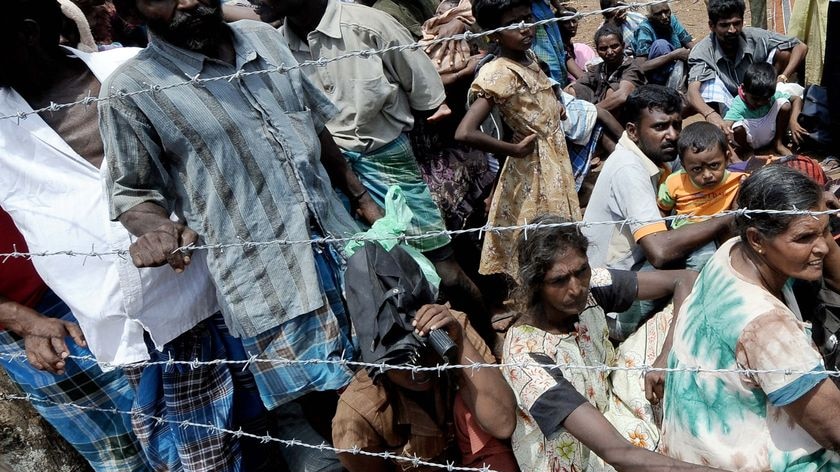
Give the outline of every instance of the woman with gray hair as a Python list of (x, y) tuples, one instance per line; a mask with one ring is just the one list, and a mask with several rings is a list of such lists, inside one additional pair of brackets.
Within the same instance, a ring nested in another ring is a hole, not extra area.
[[(840, 392), (824, 373), (823, 361), (810, 336), (810, 325), (803, 322), (791, 290), (792, 279), (815, 281), (824, 276), (826, 284), (834, 290), (840, 287), (840, 250), (828, 231), (828, 215), (745, 213), (735, 219), (739, 236), (723, 244), (705, 267), (684, 304), (676, 323), (668, 367), (678, 370), (666, 374), (661, 452), (682, 460), (735, 470), (839, 470), (840, 458), (835, 451), (840, 445)], [(768, 165), (743, 181), (737, 205), (744, 210), (827, 210), (822, 189), (801, 172), (779, 165)]]

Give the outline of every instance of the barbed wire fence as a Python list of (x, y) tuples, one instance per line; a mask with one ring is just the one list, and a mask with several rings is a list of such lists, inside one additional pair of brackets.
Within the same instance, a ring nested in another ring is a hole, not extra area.
[[(463, 371), (466, 375), (479, 369), (524, 369), (536, 367), (550, 369), (595, 371), (601, 373), (636, 372), (642, 375), (652, 372), (688, 372), (694, 375), (741, 375), (746, 376), (775, 374), (789, 376), (814, 375), (840, 377), (840, 371), (831, 370), (759, 369), (685, 367), (681, 368), (656, 367), (648, 365), (572, 365), (523, 362), (444, 364), (434, 366), (375, 364), (344, 359), (328, 360), (263, 359), (253, 356), (247, 360), (235, 361), (220, 359), (209, 361), (150, 361), (131, 364), (135, 367), (159, 365), (165, 367), (186, 366), (193, 369), (201, 366), (225, 364), (245, 369), (254, 364), (266, 363), (277, 366), (301, 364), (337, 364), (356, 369), (366, 368), (380, 371), (399, 370), (415, 373), (434, 372), (441, 376), (450, 371)], [(454, 40), (473, 40), (501, 32), (600, 15), (621, 10), (637, 9), (664, 3), (675, 3), (675, 0), (655, 0), (578, 13), (529, 23), (520, 23), (477, 33), (467, 32), (457, 35), (384, 48), (354, 51), (331, 58), (321, 58), (290, 65), (282, 64), (272, 68), (248, 72), (240, 70), (232, 74), (212, 77), (191, 76), (181, 82), (169, 85), (149, 84), (144, 88), (128, 92), (111, 90), (97, 97), (88, 96), (74, 102), (56, 103), (37, 109), (21, 110), (0, 116), (0, 120), (25, 120), (32, 115), (63, 110), (78, 106), (89, 106), (112, 100), (157, 93), (177, 87), (198, 86), (213, 82), (239, 80), (248, 76), (277, 73), (282, 74), (309, 67), (323, 67), (331, 63), (352, 58), (364, 58), (409, 50), (419, 50)], [(693, 220), (758, 215), (795, 216), (810, 216), (837, 215), (840, 210), (809, 211), (794, 209), (788, 210), (732, 210), (705, 217), (678, 215), (649, 220), (630, 220), (528, 224), (509, 226), (491, 226), (388, 237), (359, 235), (347, 237), (329, 237), (301, 240), (279, 239), (264, 241), (221, 242), (186, 246), (175, 250), (184, 252), (222, 250), (235, 247), (250, 248), (273, 245), (331, 244), (385, 240), (403, 243), (445, 235), (454, 236), (477, 233), (480, 239), (484, 233), (495, 233), (524, 231), (526, 239), (529, 231), (568, 226), (589, 227), (601, 225), (641, 225), (689, 219)], [(241, 430), (229, 430), (216, 425), (174, 420), (130, 411), (108, 409), (72, 403), (62, 403), (32, 395), (0, 394), (0, 401), (21, 401), (122, 415), (132, 415), (182, 428), (206, 428), (238, 437), (246, 437), (266, 443), (273, 442), (288, 447), (300, 447), (373, 457), (451, 471), (492, 472), (488, 465), (478, 468), (463, 467), (450, 463), (435, 463), (416, 456), (410, 457), (388, 452), (370, 452), (357, 447), (350, 449), (335, 448), (326, 443), (310, 444), (297, 440), (255, 435)], [(126, 257), (129, 249), (101, 250), (93, 247), (88, 250), (66, 250), (37, 252), (12, 250), (0, 254), (0, 263), (19, 258), (52, 257)], [(0, 353), (0, 359), (10, 362), (28, 362), (25, 351)], [(93, 356), (68, 356), (79, 363), (95, 363), (104, 368), (117, 368), (121, 366), (98, 362)]]
[(241, 69), (231, 74), (208, 78), (202, 77), (198, 74), (178, 83), (163, 86), (159, 84), (147, 84), (146, 88), (130, 92), (109, 90), (107, 94), (96, 97), (89, 95), (77, 101), (62, 103), (51, 102), (48, 106), (33, 110), (21, 110), (0, 116), (0, 120), (16, 119), (21, 121), (31, 115), (46, 112), (55, 112), (77, 106), (88, 106), (116, 99), (121, 99), (141, 95), (158, 93), (165, 90), (191, 85), (196, 86), (218, 81), (234, 81), (250, 76), (278, 73), (284, 74), (294, 70), (310, 67), (322, 67), (334, 62), (358, 57), (363, 58), (410, 50), (421, 50), (434, 45), (456, 40), (471, 40), (489, 36), (501, 32), (545, 25), (575, 19), (579, 19), (617, 11), (641, 8), (664, 3), (673, 3), (679, 0), (652, 0), (647, 2), (634, 3), (586, 12), (580, 12), (528, 23), (524, 22), (475, 33), (467, 31), (461, 34), (378, 49), (371, 49), (355, 51), (328, 58), (304, 61), (291, 65), (281, 64), (272, 68), (246, 72)]
[[(353, 242), (382, 241), (396, 241), (404, 243), (447, 235), (452, 236), (477, 233), (480, 239), (484, 233), (495, 233), (524, 231), (526, 239), (528, 233), (545, 229), (576, 226), (584, 228), (605, 225), (614, 226), (637, 225), (642, 226), (661, 222), (702, 221), (720, 218), (743, 216), (749, 218), (753, 215), (797, 216), (810, 216), (815, 218), (840, 214), (840, 209), (833, 209), (818, 211), (793, 209), (789, 210), (739, 209), (723, 211), (712, 215), (679, 215), (665, 216), (653, 219), (632, 219), (593, 221), (572, 221), (560, 223), (536, 223), (506, 226), (496, 226), (488, 224), (477, 228), (469, 228), (458, 230), (441, 230), (412, 235), (407, 234), (387, 236), (361, 234), (345, 237), (328, 236), (303, 240), (287, 239), (276, 239), (264, 241), (244, 241), (204, 244), (193, 244), (175, 249), (173, 252), (183, 252), (221, 250), (233, 248), (255, 248), (274, 245), (304, 245), (343, 244)], [(128, 255), (128, 249), (104, 250), (99, 251), (94, 248), (87, 250), (21, 251), (13, 247), (11, 252), (0, 252), (0, 264), (10, 259), (59, 256), (74, 257), (95, 257), (118, 256), (123, 257)]]

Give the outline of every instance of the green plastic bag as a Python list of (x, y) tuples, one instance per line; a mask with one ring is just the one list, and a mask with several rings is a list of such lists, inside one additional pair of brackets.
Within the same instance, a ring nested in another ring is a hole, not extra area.
[[(370, 240), (375, 240), (387, 250), (389, 251), (399, 243), (399, 237), (404, 235), (413, 217), (413, 213), (408, 206), (399, 186), (390, 186), (385, 198), (385, 216), (374, 223), (369, 230), (355, 235), (354, 237), (363, 238)], [(433, 263), (415, 248), (406, 244), (399, 245), (417, 262), (429, 283), (437, 290), (441, 280), (434, 267)], [(356, 251), (364, 245), (364, 240), (352, 241), (345, 245), (344, 253), (347, 258), (351, 257)]]

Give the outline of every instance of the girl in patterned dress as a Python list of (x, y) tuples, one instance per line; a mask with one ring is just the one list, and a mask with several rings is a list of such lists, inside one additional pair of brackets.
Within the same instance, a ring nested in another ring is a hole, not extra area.
[[(525, 224), (540, 213), (551, 212), (575, 220), (581, 217), (574, 176), (561, 123), (566, 117), (566, 111), (557, 98), (551, 81), (542, 71), (534, 53), (530, 50), (534, 37), (533, 26), (495, 33), (491, 38), (499, 47), (499, 56), (482, 67), (472, 85), (470, 92), (476, 98), (456, 131), (456, 139), (478, 149), (508, 157), (501, 171), (489, 212), (488, 223), (493, 226), (509, 226)], [(486, 29), (532, 21), (530, 2), (523, 0), (484, 0), (474, 2), (473, 11), (478, 23)], [(514, 231), (487, 232), (482, 252), (479, 272), (483, 274), (505, 273), (515, 278), (516, 270), (513, 254)], [(516, 143), (501, 141), (483, 133), (477, 128), (497, 106), (507, 125), (523, 139)]]

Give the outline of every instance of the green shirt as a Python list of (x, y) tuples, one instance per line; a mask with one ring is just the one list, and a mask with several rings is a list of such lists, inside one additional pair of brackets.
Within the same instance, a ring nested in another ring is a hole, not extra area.
[(730, 108), (727, 112), (724, 119), (728, 121), (734, 121), (736, 122), (748, 119), (753, 119), (762, 118), (768, 114), (773, 104), (779, 99), (789, 99), (791, 95), (781, 92), (776, 92), (771, 99), (766, 105), (753, 109), (749, 108), (740, 96), (734, 98)]

